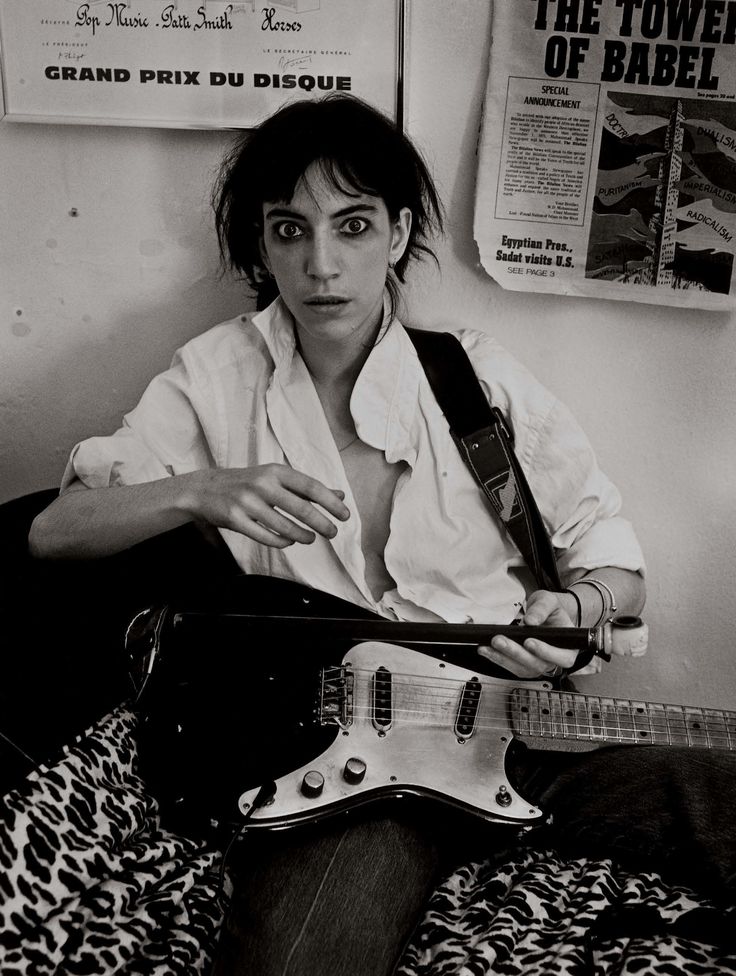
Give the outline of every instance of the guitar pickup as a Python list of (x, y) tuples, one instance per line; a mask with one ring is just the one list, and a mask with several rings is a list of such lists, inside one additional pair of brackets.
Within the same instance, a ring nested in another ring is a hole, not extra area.
[(324, 725), (334, 724), (344, 729), (353, 724), (354, 682), (354, 676), (352, 671), (345, 667), (323, 669), (318, 706), (318, 714), (319, 724)]
[(475, 677), (464, 684), (463, 690), (455, 721), (454, 731), (458, 738), (467, 739), (473, 734), (477, 720), (478, 711), (482, 687), (480, 681)]
[(384, 733), (392, 727), (392, 674), (385, 666), (378, 666), (373, 678), (373, 711), (372, 724), (380, 733)]

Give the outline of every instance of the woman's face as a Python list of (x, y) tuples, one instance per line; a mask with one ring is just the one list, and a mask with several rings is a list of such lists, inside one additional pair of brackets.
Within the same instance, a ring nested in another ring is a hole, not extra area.
[(261, 247), (264, 264), (273, 276), (282, 298), (294, 317), (298, 330), (315, 339), (335, 341), (362, 339), (371, 343), (382, 320), (384, 290), (388, 266), (401, 258), (407, 244), (411, 223), (411, 211), (404, 207), (396, 221), (392, 221), (383, 200), (376, 196), (346, 194), (326, 180), (317, 166), (312, 164), (297, 185), (292, 200), (267, 202), (263, 206), (263, 234)]

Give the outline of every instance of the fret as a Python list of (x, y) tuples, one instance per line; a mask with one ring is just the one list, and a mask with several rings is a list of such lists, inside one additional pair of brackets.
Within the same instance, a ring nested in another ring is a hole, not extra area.
[(621, 720), (621, 711), (619, 707), (617, 707), (616, 710), (617, 732), (618, 734), (617, 736), (619, 741), (624, 741), (622, 725)]
[(604, 740), (604, 732), (602, 722), (602, 716), (601, 699), (596, 696), (586, 696), (588, 704), (588, 717), (589, 721), (588, 736), (592, 741)]
[(564, 735), (564, 724), (562, 703), (559, 693), (555, 692), (549, 692), (548, 697), (550, 705), (552, 736), (556, 738), (560, 737)]
[(521, 737), (533, 735), (532, 720), (533, 709), (531, 689), (521, 686), (514, 689), (511, 696), (511, 728), (513, 733)]
[(539, 717), (540, 735), (546, 738), (551, 736), (552, 732), (552, 726), (550, 700), (549, 692), (543, 691), (539, 691)]
[(628, 699), (618, 701), (620, 742), (625, 743), (629, 743), (636, 740), (634, 729), (633, 708), (633, 703)]
[(726, 748), (732, 751), (736, 749), (736, 713), (732, 712), (722, 711), (726, 732), (727, 739)]
[(632, 725), (632, 743), (642, 743), (651, 742), (651, 724), (648, 710), (646, 702), (636, 701), (631, 701)]
[(579, 738), (579, 727), (575, 705), (575, 696), (568, 692), (560, 692), (560, 704), (562, 716), (562, 724), (563, 736), (567, 738)]
[(690, 740), (684, 708), (678, 705), (666, 704), (665, 709), (668, 723), (669, 741), (670, 745), (678, 745), (689, 746), (693, 744)]
[(601, 708), (603, 719), (602, 729), (606, 739), (618, 742), (622, 742), (620, 719), (617, 700), (610, 698), (601, 698)]
[(709, 735), (711, 748), (720, 749), (732, 749), (727, 722), (727, 715), (724, 711), (716, 709), (703, 709), (706, 726)]
[(724, 714), (728, 736), (728, 748), (732, 750), (736, 748), (736, 712), (724, 712)]
[(687, 725), (689, 744), (698, 747), (709, 747), (710, 743), (710, 739), (702, 709), (685, 706), (683, 710), (684, 712)]
[(650, 703), (648, 708), (651, 736), (651, 740), (653, 744), (670, 744), (670, 739), (667, 714), (665, 706), (657, 703)]
[(588, 732), (589, 727), (587, 703), (585, 696), (575, 694), (571, 695), (572, 703), (575, 715), (575, 723), (577, 738), (586, 739), (589, 737)]

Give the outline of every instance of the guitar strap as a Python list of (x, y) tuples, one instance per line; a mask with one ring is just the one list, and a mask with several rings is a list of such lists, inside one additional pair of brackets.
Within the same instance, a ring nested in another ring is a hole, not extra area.
[(540, 588), (560, 592), (564, 589), (560, 581), (553, 549), (534, 498), (513, 449), (513, 433), (500, 409), (489, 403), (466, 353), (457, 337), (451, 334), (407, 328), (436, 399), (449, 425), (452, 437), (465, 463), (507, 532), (520, 551)]

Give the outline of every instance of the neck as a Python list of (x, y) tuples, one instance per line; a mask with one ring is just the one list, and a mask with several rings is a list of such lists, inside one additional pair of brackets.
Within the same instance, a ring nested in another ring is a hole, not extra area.
[(338, 450), (343, 450), (357, 439), (357, 433), (350, 409), (350, 399), (354, 386), (375, 341), (375, 333), (371, 333), (370, 340), (362, 332), (338, 341), (319, 339), (302, 331), (297, 324), (296, 331), (298, 348), (310, 374)]
[(299, 351), (316, 385), (322, 387), (337, 387), (351, 391), (377, 339), (383, 320), (383, 307), (370, 328), (362, 328), (348, 335), (334, 338), (316, 335), (303, 328), (295, 321), (295, 332)]
[(321, 388), (331, 388), (350, 393), (370, 353), (373, 344), (364, 347), (360, 341), (353, 346), (343, 342), (327, 343), (321, 341), (314, 343), (310, 336), (302, 337), (297, 329), (297, 346), (316, 387)]

